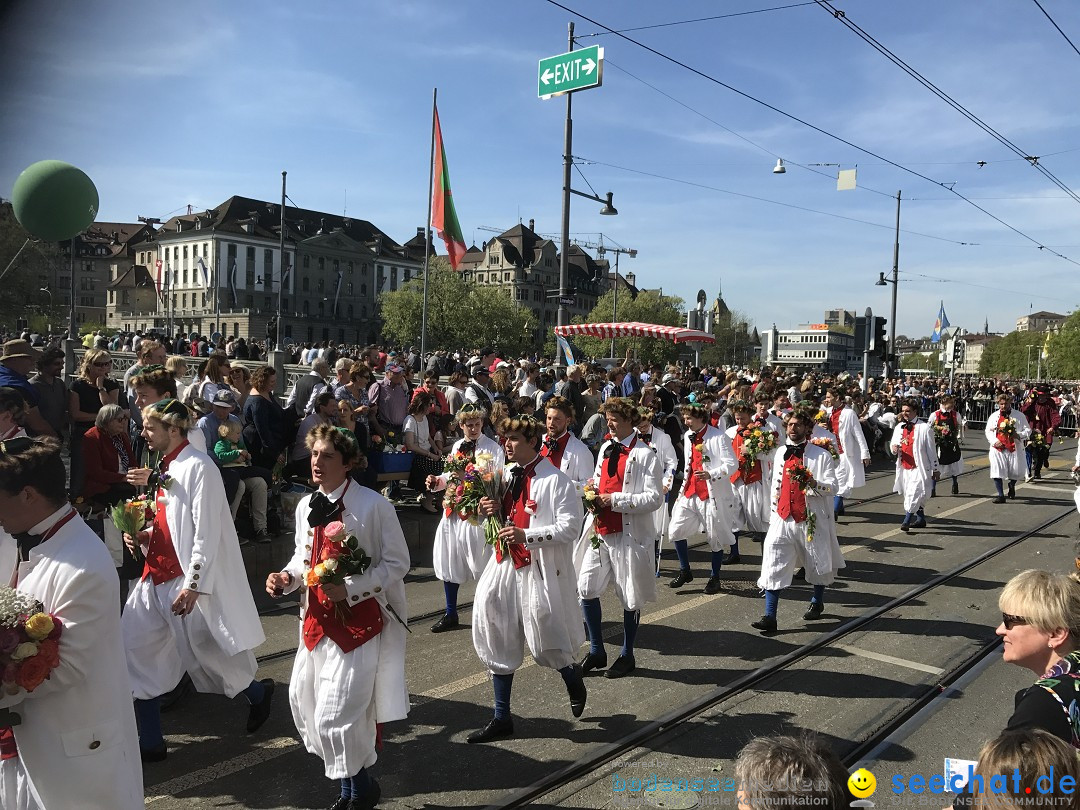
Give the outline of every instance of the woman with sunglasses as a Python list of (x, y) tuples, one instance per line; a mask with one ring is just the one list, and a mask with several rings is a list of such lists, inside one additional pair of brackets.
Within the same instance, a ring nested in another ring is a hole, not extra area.
[(94, 427), (98, 411), (104, 406), (118, 404), (120, 384), (109, 376), (112, 364), (111, 356), (106, 350), (92, 349), (85, 353), (76, 379), (72, 382), (69, 392), (69, 409), (72, 420), (72, 429), (70, 442), (71, 466), (70, 494), (73, 499), (81, 495), (85, 474), (85, 467), (82, 449), (83, 438), (87, 431)]

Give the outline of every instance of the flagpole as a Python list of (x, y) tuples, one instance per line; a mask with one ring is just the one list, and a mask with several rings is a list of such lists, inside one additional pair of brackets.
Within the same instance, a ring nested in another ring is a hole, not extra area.
[(274, 331), (274, 350), (280, 350), (284, 337), (282, 318), (282, 307), (285, 278), (285, 232), (286, 178), (287, 172), (282, 170), (282, 195), (280, 215), (279, 240), (279, 291), (277, 301), (277, 310)]
[(431, 242), (431, 227), (434, 175), (435, 127), (437, 112), (437, 86), (433, 92), (430, 158), (429, 163), (429, 182), (427, 198), (427, 215), (424, 228), (425, 246), (423, 273), (423, 289), (422, 308), (421, 341), (420, 352), (422, 368), (426, 368), (426, 334), (427, 322), (429, 265)]

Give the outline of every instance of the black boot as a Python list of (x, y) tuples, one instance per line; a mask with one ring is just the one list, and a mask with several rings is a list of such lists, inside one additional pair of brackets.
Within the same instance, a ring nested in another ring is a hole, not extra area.
[(681, 569), (679, 575), (669, 583), (669, 587), (674, 588), (679, 588), (693, 581), (694, 577), (690, 569)]
[(467, 742), (471, 744), (487, 742), (507, 737), (513, 736), (514, 732), (512, 718), (509, 717), (502, 720), (494, 718), (482, 729), (474, 732), (467, 737)]

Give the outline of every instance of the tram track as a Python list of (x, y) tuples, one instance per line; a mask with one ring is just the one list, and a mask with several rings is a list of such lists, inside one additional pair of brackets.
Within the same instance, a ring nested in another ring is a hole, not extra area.
[[(1070, 508), (946, 571), (941, 573), (786, 654), (696, 698), (672, 709), (612, 742), (601, 745), (584, 756), (489, 805), (489, 809), (522, 807), (588, 776), (604, 765), (661, 736), (676, 730), (717, 706), (763, 685), (771, 679), (788, 672), (796, 664), (831, 647), (844, 638), (883, 618), (892, 611), (910, 604), (923, 595), (952, 581), (1075, 514), (1075, 510)], [(905, 721), (927, 705), (950, 684), (960, 678), (996, 649), (997, 641), (985, 645), (927, 686), (899, 713), (874, 732), (868, 740), (859, 743), (847, 754), (846, 761), (854, 762), (873, 749)]]

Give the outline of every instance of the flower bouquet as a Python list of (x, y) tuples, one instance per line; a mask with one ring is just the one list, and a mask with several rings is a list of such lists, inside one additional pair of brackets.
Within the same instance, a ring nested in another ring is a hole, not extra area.
[(751, 469), (761, 455), (765, 454), (775, 449), (777, 445), (777, 435), (771, 430), (760, 427), (747, 427), (741, 431), (743, 441), (741, 456), (739, 460), (740, 467), (745, 470)]
[[(132, 537), (137, 537), (139, 533), (153, 517), (156, 506), (152, 498), (134, 498), (129, 500), (119, 502), (111, 508), (111, 519), (117, 530)], [(141, 555), (135, 554), (136, 560)]]
[(396, 431), (387, 431), (385, 441), (379, 442), (382, 444), (381, 451), (384, 453), (402, 453), (407, 452), (403, 444), (404, 437), (400, 436)]
[[(0, 586), (0, 683), (5, 694), (14, 695), (21, 689), (30, 692), (34, 691), (60, 663), (59, 642), (64, 627), (60, 619), (45, 612), (42, 604), (32, 597), (13, 588)], [(0, 710), (0, 727), (8, 727), (20, 724), (20, 716), (9, 710)]]
[[(503, 489), (501, 471), (495, 469), (494, 457), (490, 452), (479, 451), (474, 458), (474, 464), (475, 484), (481, 497), (491, 498), (499, 506)], [(501, 517), (492, 514), (484, 521), (485, 543), (498, 548), (500, 544), (498, 534), (502, 527)], [(502, 553), (508, 553), (508, 549), (503, 548)]]
[[(343, 585), (346, 577), (365, 573), (371, 564), (371, 558), (360, 545), (355, 535), (348, 534), (342, 521), (333, 521), (324, 528), (323, 533), (326, 544), (320, 553), (320, 561), (307, 571), (305, 578), (306, 586), (311, 587), (316, 585), (331, 584)], [(341, 606), (337, 604), (336, 609), (339, 618), (344, 621), (346, 617)]]
[(703, 441), (693, 445), (693, 450), (699, 454), (703, 465), (708, 464), (711, 460), (709, 456), (705, 452), (705, 447)]
[[(791, 481), (805, 494), (815, 494), (815, 488), (817, 483), (809, 469), (804, 464), (796, 464), (788, 469), (786, 473)], [(808, 506), (806, 515), (807, 543), (812, 542), (816, 529), (816, 515)]]
[(447, 517), (457, 512), (460, 519), (469, 521), (478, 526), (478, 517), (479, 501), (487, 494), (482, 484), (481, 472), (470, 455), (458, 451), (447, 460), (444, 471), (448, 473), (450, 478), (443, 497), (443, 506)]
[[(595, 479), (590, 478), (584, 485), (583, 498), (583, 503), (585, 511), (592, 515), (594, 518), (602, 512), (605, 508), (600, 499)], [(602, 537), (596, 532), (594, 527), (592, 536), (590, 538), (590, 542), (593, 549), (598, 549), (603, 541)]]
[(1016, 419), (1007, 417), (999, 420), (996, 428), (996, 432), (999, 437), (1003, 437), (1014, 440), (1016, 436)]
[(1033, 431), (1030, 437), (1030, 443), (1031, 447), (1036, 449), (1047, 448), (1050, 446), (1042, 432), (1038, 431)]
[(839, 454), (832, 440), (826, 437), (810, 438), (810, 443), (827, 451), (835, 462), (839, 459)]

